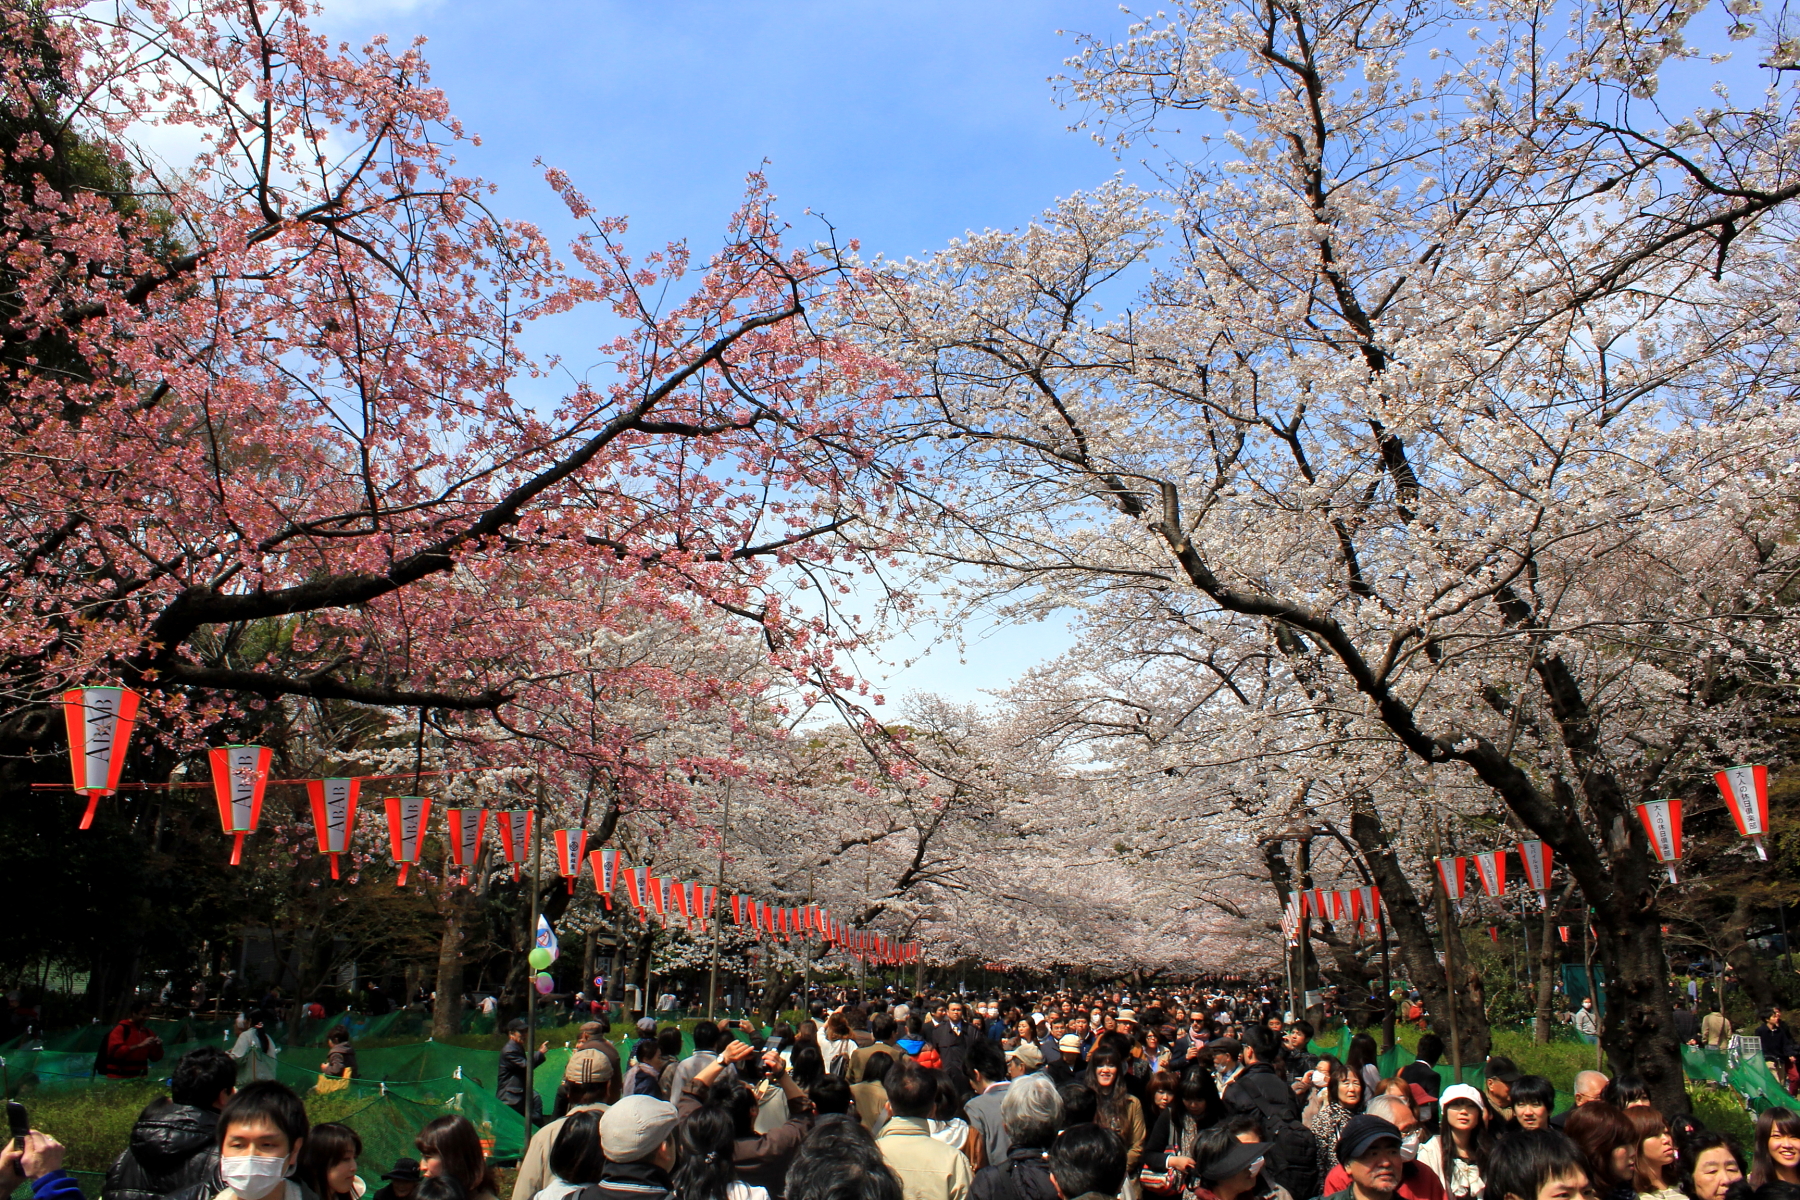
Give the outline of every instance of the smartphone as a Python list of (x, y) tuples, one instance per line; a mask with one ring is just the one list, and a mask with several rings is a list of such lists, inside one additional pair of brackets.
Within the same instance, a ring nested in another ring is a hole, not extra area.
[(773, 1051), (779, 1052), (781, 1048), (781, 1039), (778, 1037), (771, 1037), (766, 1040), (764, 1047), (765, 1052)]
[(24, 1105), (16, 1101), (8, 1100), (6, 1106), (8, 1124), (12, 1141), (12, 1149), (23, 1151), (25, 1138), (30, 1133), (30, 1124), (27, 1110)]

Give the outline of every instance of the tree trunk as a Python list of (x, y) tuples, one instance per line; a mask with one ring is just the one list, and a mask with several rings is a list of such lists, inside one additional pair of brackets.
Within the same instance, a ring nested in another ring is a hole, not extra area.
[(431, 1037), (441, 1041), (461, 1033), (462, 996), (464, 977), (462, 948), (465, 937), (463, 915), (460, 904), (453, 900), (446, 904), (437, 960)]
[(1615, 1075), (1634, 1073), (1645, 1079), (1658, 1112), (1686, 1113), (1688, 1105), (1678, 1043), (1674, 1035), (1667, 966), (1656, 908), (1652, 905), (1635, 911), (1620, 925), (1597, 924), (1599, 956), (1608, 971), (1605, 986), (1607, 1010), (1600, 1038)]
[[(1412, 985), (1420, 991), (1432, 1029), (1442, 1038), (1447, 1048), (1452, 1041), (1448, 1014), (1451, 1001), (1445, 970), (1436, 950), (1420, 902), (1388, 841), (1386, 832), (1373, 809), (1360, 804), (1352, 811), (1350, 831), (1378, 885), (1389, 920), (1389, 930)], [(1456, 997), (1457, 1028), (1461, 1039), (1460, 1061), (1466, 1065), (1484, 1062), (1490, 1050), (1490, 1033), (1481, 997), (1479, 976), (1468, 970)], [(1454, 926), (1445, 936), (1459, 936)], [(1460, 955), (1459, 970), (1468, 956)]]
[(1534, 1031), (1534, 1042), (1540, 1045), (1550, 1044), (1551, 1039), (1555, 975), (1558, 965), (1559, 954), (1556, 949), (1559, 939), (1556, 927), (1558, 915), (1566, 905), (1574, 886), (1572, 880), (1565, 888), (1556, 904), (1547, 906), (1543, 914), (1542, 936), (1539, 952), (1539, 973)]
[(1738, 890), (1731, 915), (1721, 927), (1720, 936), (1726, 959), (1740, 986), (1750, 997), (1754, 1009), (1760, 1011), (1776, 1003), (1773, 985), (1746, 940), (1754, 912), (1754, 901), (1747, 890)]

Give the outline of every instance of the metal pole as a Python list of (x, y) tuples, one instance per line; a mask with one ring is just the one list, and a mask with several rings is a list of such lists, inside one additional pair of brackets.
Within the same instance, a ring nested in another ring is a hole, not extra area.
[[(537, 800), (528, 832), (532, 859), (530, 922), (527, 941), (528, 954), (536, 943), (536, 933), (540, 918), (542, 822), (545, 782), (541, 769), (538, 777)], [(522, 1104), (526, 1140), (530, 1138), (532, 1127), (531, 1114), (533, 1110), (535, 1025), (537, 991), (534, 974), (528, 968), (527, 1007), (526, 1020), (524, 1094)]]
[(714, 922), (708, 992), (708, 1020), (716, 1020), (717, 988), (722, 926), (723, 903), (725, 899), (725, 863), (730, 822), (732, 782), (727, 778), (724, 799), (724, 811), (715, 892)]
[(1463, 1079), (1459, 1025), (1457, 1011), (1457, 992), (1453, 962), (1456, 932), (1451, 920), (1449, 898), (1442, 868), (1443, 856), (1441, 830), (1441, 814), (1434, 807), (1434, 847), (1440, 870), (1436, 881), (1440, 926), (1444, 942), (1444, 971), (1446, 987), (1446, 1009), (1451, 1038), (1450, 1048), (1455, 1082), (1460, 1084)]
[(1595, 1024), (1595, 1070), (1603, 1070), (1602, 1018), (1592, 964), (1591, 927), (1591, 910), (1584, 908), (1582, 912), (1584, 965), (1588, 988), (1588, 996), (1593, 1005)]
[(1393, 988), (1389, 955), (1389, 943), (1383, 908), (1378, 901), (1376, 907), (1376, 916), (1381, 945), (1381, 967), (1384, 997), (1386, 1004), (1383, 1026), (1384, 1043), (1383, 1051), (1391, 1051), (1395, 1045), (1396, 1033), (1396, 1012), (1397, 1004), (1392, 997)]
[[(810, 1015), (809, 997), (810, 993), (810, 976), (812, 955), (810, 919), (802, 922), (803, 964), (802, 1007)], [(808, 877), (807, 908), (802, 916), (809, 918), (814, 897), (813, 870), (809, 868)]]

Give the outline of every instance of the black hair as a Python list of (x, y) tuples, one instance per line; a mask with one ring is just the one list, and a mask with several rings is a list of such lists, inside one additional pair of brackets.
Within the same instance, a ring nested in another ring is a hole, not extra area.
[(1195, 1161), (1194, 1172), (1196, 1178), (1206, 1183), (1220, 1182), (1216, 1175), (1209, 1175), (1209, 1171), (1240, 1144), (1227, 1126), (1216, 1125), (1201, 1132), (1195, 1142), (1191, 1156)]
[(823, 1075), (807, 1089), (816, 1113), (823, 1115), (846, 1114), (850, 1111), (852, 1096), (849, 1084), (839, 1077), (832, 1075)]
[(931, 1116), (933, 1120), (948, 1121), (964, 1118), (962, 1095), (949, 1078), (947, 1073), (940, 1070), (936, 1072), (936, 1097)]
[(1235, 1139), (1242, 1134), (1252, 1134), (1258, 1142), (1264, 1141), (1265, 1128), (1263, 1119), (1260, 1114), (1253, 1112), (1245, 1112), (1232, 1115), (1219, 1126), (1230, 1136)]
[(1621, 1074), (1608, 1083), (1601, 1096), (1602, 1100), (1622, 1110), (1637, 1104), (1652, 1102), (1648, 1085), (1642, 1077), (1634, 1074)]
[(692, 1038), (695, 1051), (714, 1051), (720, 1042), (721, 1029), (714, 1021), (703, 1020), (696, 1023), (692, 1031)]
[(1689, 1198), (1694, 1196), (1693, 1171), (1700, 1155), (1709, 1150), (1723, 1148), (1731, 1155), (1741, 1173), (1745, 1170), (1745, 1161), (1741, 1150), (1732, 1138), (1720, 1132), (1700, 1128), (1677, 1140), (1679, 1152), (1674, 1166), (1680, 1188)]
[[(1126, 1084), (1124, 1062), (1121, 1056), (1109, 1047), (1098, 1051), (1089, 1059), (1083, 1082), (1094, 1093), (1097, 1102), (1094, 1120), (1117, 1133), (1122, 1132), (1127, 1120), (1129, 1090)], [(1113, 1067), (1114, 1075), (1112, 1085), (1104, 1087), (1098, 1082), (1098, 1070), (1104, 1067)]]
[(1555, 1100), (1555, 1089), (1551, 1081), (1541, 1075), (1523, 1075), (1511, 1084), (1510, 1093), (1514, 1107), (1523, 1104), (1553, 1108)]
[(683, 1200), (725, 1200), (736, 1177), (733, 1154), (736, 1132), (732, 1115), (724, 1109), (704, 1105), (681, 1121), (677, 1129), (677, 1164), (673, 1175), (672, 1192)]
[(468, 1200), (468, 1192), (458, 1180), (451, 1176), (440, 1175), (422, 1177), (416, 1187), (410, 1200)]
[(804, 1090), (809, 1090), (811, 1086), (825, 1075), (823, 1055), (815, 1042), (809, 1040), (797, 1042), (792, 1052), (789, 1070), (794, 1082)]
[(890, 1108), (895, 1116), (914, 1118), (930, 1118), (937, 1099), (937, 1071), (922, 1067), (909, 1057), (891, 1066), (883, 1082)]
[(1768, 1150), (1768, 1143), (1772, 1134), (1777, 1133), (1791, 1137), (1800, 1136), (1800, 1114), (1784, 1107), (1772, 1107), (1759, 1114), (1755, 1126), (1754, 1155), (1748, 1177), (1752, 1186), (1759, 1187), (1776, 1178), (1774, 1164)]
[(880, 1042), (891, 1042), (895, 1033), (896, 1024), (892, 1014), (884, 1010), (874, 1014), (870, 1019), (870, 1031), (875, 1041)]
[(904, 1200), (901, 1184), (884, 1160), (871, 1135), (856, 1121), (837, 1119), (820, 1122), (802, 1143), (791, 1161), (785, 1179), (785, 1200)]
[(1549, 1182), (1579, 1174), (1588, 1175), (1587, 1165), (1582, 1153), (1572, 1141), (1552, 1129), (1520, 1130), (1510, 1133), (1496, 1145), (1489, 1157), (1488, 1169), (1484, 1174), (1485, 1194), (1495, 1200), (1535, 1200), (1543, 1186)]
[(326, 1041), (328, 1045), (334, 1045), (346, 1043), (350, 1041), (349, 1031), (342, 1023), (334, 1026), (326, 1032)]
[(1777, 1014), (1781, 1010), (1776, 1006), (1762, 1006), (1757, 1011), (1759, 1022), (1765, 1022)]
[(1469, 1162), (1485, 1176), (1487, 1165), (1495, 1143), (1494, 1120), (1490, 1120), (1489, 1112), (1484, 1103), (1476, 1102), (1465, 1096), (1452, 1098), (1451, 1103), (1470, 1105), (1475, 1109), (1477, 1120), (1469, 1154), (1464, 1154), (1447, 1122), (1440, 1122), (1439, 1138), (1443, 1141), (1441, 1148), (1446, 1165), (1445, 1172), (1450, 1170), (1449, 1163), (1458, 1160)]
[(254, 1034), (262, 1052), (266, 1054), (272, 1053), (272, 1045), (270, 1037), (262, 1027), (268, 1019), (267, 1014), (260, 1010), (252, 1010), (247, 1015), (247, 1022), (250, 1029)]
[(303, 1103), (289, 1087), (276, 1081), (252, 1082), (236, 1092), (221, 1109), (217, 1125), (217, 1142), (222, 1148), (228, 1131), (233, 1124), (268, 1124), (281, 1131), (292, 1145), (307, 1137), (309, 1124)]
[(683, 1040), (681, 1030), (676, 1025), (665, 1028), (658, 1033), (656, 1040), (665, 1058), (680, 1058), (683, 1047)]
[(468, 1193), (484, 1191), (499, 1193), (497, 1178), (486, 1160), (476, 1128), (467, 1118), (459, 1115), (446, 1115), (434, 1119), (426, 1124), (415, 1138), (415, 1145), (422, 1157), (437, 1157)]
[(1098, 1105), (1098, 1096), (1083, 1083), (1069, 1083), (1059, 1089), (1059, 1095), (1064, 1107), (1064, 1130), (1079, 1124), (1093, 1123)]
[(1071, 1198), (1094, 1192), (1116, 1197), (1125, 1182), (1127, 1156), (1126, 1146), (1119, 1135), (1096, 1124), (1085, 1123), (1067, 1128), (1054, 1142), (1050, 1154), (1050, 1173), (1061, 1196)]
[(549, 1152), (547, 1165), (556, 1177), (568, 1183), (584, 1185), (598, 1183), (604, 1161), (599, 1130), (600, 1112), (595, 1109), (571, 1113), (565, 1117)]
[(307, 1135), (296, 1165), (296, 1176), (321, 1200), (333, 1200), (334, 1195), (327, 1183), (327, 1173), (345, 1158), (359, 1158), (363, 1150), (361, 1138), (354, 1130), (340, 1123), (330, 1122), (313, 1126)]
[(1352, 1036), (1345, 1059), (1346, 1065), (1360, 1073), (1364, 1065), (1375, 1065), (1379, 1071), (1379, 1049), (1373, 1037), (1368, 1034), (1357, 1034)]
[(861, 1082), (882, 1083), (895, 1060), (893, 1056), (884, 1051), (877, 1051), (869, 1056), (864, 1065)]
[(1315, 1035), (1315, 1029), (1309, 1021), (1302, 1019), (1289, 1023), (1288, 1030), (1296, 1030), (1304, 1034), (1309, 1043)]
[(220, 1093), (232, 1089), (236, 1082), (237, 1064), (224, 1049), (213, 1046), (205, 1046), (188, 1051), (177, 1063), (172, 1074), (171, 1097), (175, 1103), (202, 1109), (211, 1109), (219, 1103)]
[(1800, 1185), (1791, 1184), (1780, 1180), (1771, 1180), (1755, 1188), (1752, 1194), (1755, 1200), (1800, 1200)]
[(658, 1039), (646, 1038), (637, 1042), (634, 1047), (632, 1056), (634, 1061), (648, 1063), (654, 1061), (660, 1051)]
[[(1445, 1049), (1442, 1038), (1436, 1032), (1428, 1031), (1420, 1037), (1417, 1050), (1417, 1058), (1429, 1064), (1434, 1064), (1443, 1056)], [(1524, 1200), (1532, 1200), (1531, 1196)]]
[[(988, 1083), (998, 1082), (1006, 1077), (1007, 1070), (1005, 1059), (996, 1043), (985, 1038), (968, 1047), (965, 1060), (967, 1069), (972, 1072), (978, 1071)], [(969, 1084), (973, 1086), (972, 1076)]]

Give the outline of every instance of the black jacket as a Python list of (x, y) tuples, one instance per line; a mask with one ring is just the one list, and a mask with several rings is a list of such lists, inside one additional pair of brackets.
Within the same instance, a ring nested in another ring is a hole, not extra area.
[(1296, 1097), (1289, 1086), (1268, 1063), (1256, 1063), (1244, 1067), (1226, 1089), (1222, 1099), (1232, 1113), (1254, 1113), (1265, 1118), (1291, 1123), (1297, 1120)]
[(987, 1165), (975, 1173), (969, 1188), (969, 1200), (1059, 1200), (1059, 1194), (1050, 1177), (1047, 1152), (1040, 1148), (1015, 1146), (1010, 1148), (1005, 1162)]
[[(517, 1108), (524, 1101), (526, 1052), (524, 1045), (509, 1038), (500, 1052), (496, 1088), (496, 1096), (501, 1103)], [(533, 1052), (532, 1064), (534, 1068), (543, 1064), (546, 1056), (543, 1052)], [(540, 1099), (534, 1106), (542, 1103)]]
[(218, 1158), (215, 1142), (218, 1112), (158, 1099), (142, 1112), (130, 1135), (129, 1144), (108, 1170), (101, 1194), (102, 1200), (159, 1200), (170, 1193), (215, 1177)]
[(583, 1187), (577, 1195), (577, 1200), (669, 1200), (672, 1194), (670, 1177), (647, 1161), (626, 1163), (606, 1162), (602, 1168), (602, 1177), (599, 1183)]
[(984, 1035), (974, 1022), (965, 1019), (959, 1034), (947, 1020), (938, 1022), (927, 1031), (925, 1041), (938, 1049), (945, 1074), (959, 1091), (967, 1091), (966, 1058), (968, 1048), (982, 1040)]

